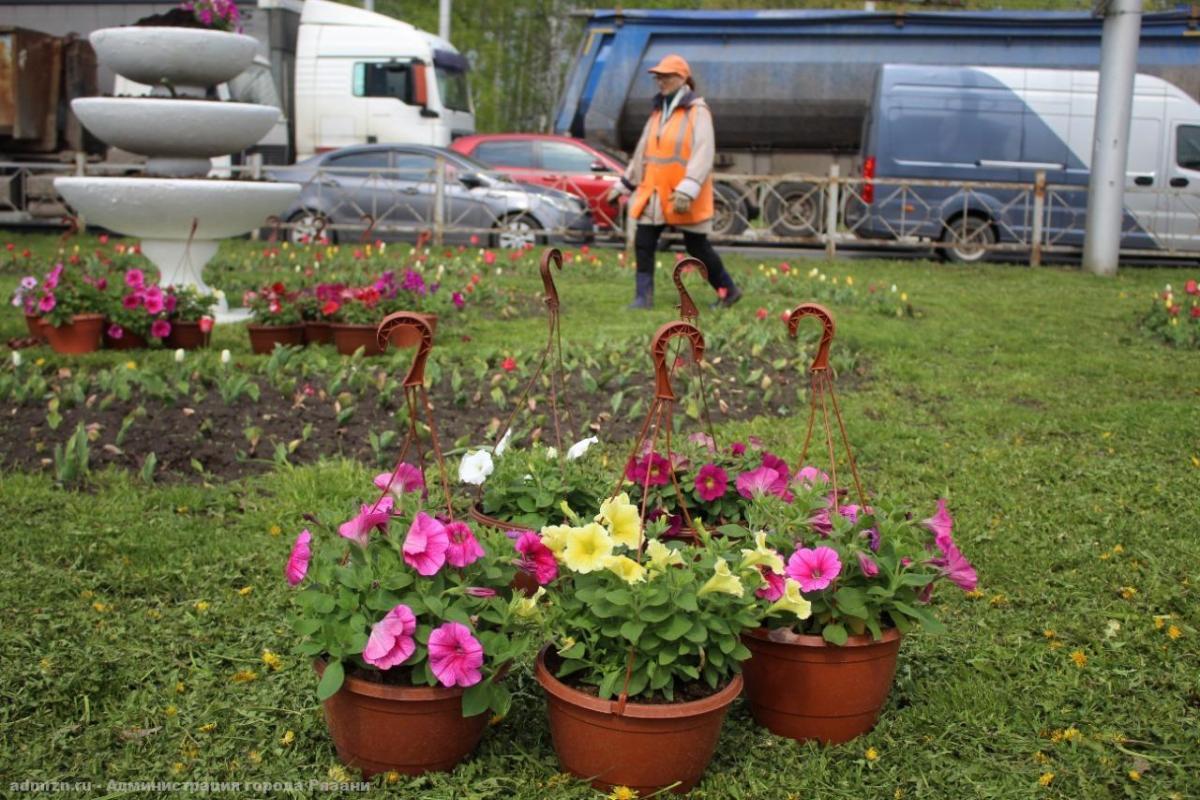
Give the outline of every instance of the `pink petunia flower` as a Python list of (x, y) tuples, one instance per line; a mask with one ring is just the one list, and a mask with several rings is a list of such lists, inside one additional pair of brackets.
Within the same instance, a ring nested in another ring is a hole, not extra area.
[(122, 304), (125, 309), (130, 310), (134, 310), (141, 306), (142, 302), (142, 298), (138, 293), (134, 292), (124, 296), (122, 299)]
[(799, 469), (794, 478), (794, 483), (799, 485), (811, 487), (821, 483), (828, 484), (830, 480), (828, 474), (817, 468), (812, 466), (804, 466)]
[(768, 567), (764, 565), (760, 565), (760, 570), (763, 578), (767, 584), (754, 591), (757, 597), (765, 599), (770, 602), (778, 601), (784, 594), (786, 587), (786, 581), (784, 576), (776, 574)]
[(363, 660), (384, 671), (401, 664), (411, 656), (417, 647), (414, 636), (417, 625), (416, 617), (409, 606), (399, 603), (386, 616), (373, 626), (367, 643), (362, 654)]
[(446, 525), (449, 543), (445, 558), (452, 567), (463, 568), (474, 562), (486, 554), (476, 539), (469, 525), (461, 521), (453, 521)]
[(828, 547), (819, 547), (814, 549), (798, 548), (789, 559), (786, 569), (787, 576), (797, 580), (804, 592), (824, 590), (837, 577), (841, 570), (841, 563), (836, 551)]
[(485, 587), (478, 587), (473, 586), (465, 588), (466, 594), (473, 597), (482, 598), (489, 598), (496, 597), (498, 593), (493, 589)]
[(705, 432), (698, 432), (688, 435), (688, 442), (702, 446), (710, 453), (716, 453), (716, 445), (712, 436)]
[(116, 323), (111, 323), (106, 331), (106, 335), (110, 338), (115, 340), (119, 340), (123, 338), (125, 332), (123, 327)]
[(150, 333), (153, 338), (164, 338), (170, 335), (171, 329), (171, 323), (166, 320), (160, 319), (154, 321), (151, 325)]
[(163, 309), (169, 314), (174, 312), (177, 306), (178, 300), (176, 296), (171, 294), (163, 296)]
[(145, 292), (144, 303), (147, 314), (155, 315), (163, 311), (164, 307), (163, 297), (158, 287), (151, 287)]
[(544, 585), (549, 583), (557, 577), (557, 563), (553, 553), (541, 540), (537, 533), (530, 531), (526, 531), (519, 536), (514, 544), (515, 550), (523, 556), (517, 567), (534, 577), (539, 585)]
[(656, 452), (651, 452), (636, 460), (632, 459), (627, 463), (625, 474), (626, 478), (640, 486), (646, 485), (653, 486), (665, 485), (671, 482), (671, 463), (666, 457)]
[(373, 510), (369, 505), (362, 505), (358, 515), (339, 526), (339, 534), (343, 537), (355, 541), (363, 547), (367, 546), (370, 532), (373, 528), (377, 528), (382, 532), (386, 532), (391, 509), (390, 498), (384, 498), (388, 501), (385, 508), (383, 503)]
[(311, 534), (306, 528), (297, 536), (285, 567), (285, 575), (289, 585), (295, 586), (301, 582), (306, 575), (312, 555), (311, 548)]
[(49, 313), (56, 307), (57, 303), (55, 296), (52, 294), (47, 294), (42, 296), (38, 304), (38, 308), (41, 313)]
[(734, 442), (731, 446), (731, 454), (736, 457), (744, 455), (747, 446), (741, 442)]
[(724, 495), (728, 486), (728, 476), (724, 469), (712, 462), (701, 467), (695, 478), (695, 489), (700, 498), (706, 502), (711, 502), (718, 499)]
[(437, 573), (445, 563), (450, 542), (446, 526), (438, 520), (424, 512), (419, 512), (410, 527), (403, 545), (403, 555), (405, 562), (423, 576), (428, 577)]
[[(779, 473), (779, 477), (778, 481), (783, 487), (782, 491), (786, 491), (786, 485), (790, 476), (790, 470), (785, 460), (765, 450), (762, 457), (762, 466), (769, 467)], [(781, 491), (777, 489), (774, 493), (778, 495)]]
[(430, 667), (434, 674), (442, 685), (449, 688), (454, 686), (467, 687), (477, 684), (483, 679), (480, 670), (484, 655), (483, 648), (467, 626), (456, 622), (447, 622), (430, 632), (428, 644)]
[(374, 485), (382, 491), (389, 491), (397, 501), (401, 501), (405, 493), (418, 491), (425, 488), (424, 478), (421, 470), (417, 467), (407, 463), (400, 463), (394, 473), (381, 473), (375, 476)]
[(971, 591), (975, 589), (978, 581), (977, 574), (974, 568), (953, 543), (948, 542), (943, 549), (944, 557), (929, 560), (931, 564), (940, 568), (949, 580), (965, 591)]
[(759, 468), (741, 473), (736, 480), (736, 486), (739, 493), (744, 498), (751, 499), (759, 495), (774, 494), (773, 489), (780, 476), (778, 472), (770, 467), (760, 466)]
[(134, 268), (128, 270), (125, 274), (125, 284), (130, 287), (141, 289), (144, 285), (144, 274), (142, 270)]
[(204, 333), (209, 333), (212, 329), (214, 320), (210, 317), (204, 316), (199, 321), (199, 328)]
[(945, 553), (948, 545), (953, 546), (952, 532), (953, 528), (953, 520), (947, 509), (945, 498), (939, 498), (936, 515), (921, 522), (935, 535), (935, 544)]
[(877, 576), (879, 572), (878, 566), (873, 559), (860, 552), (857, 557), (860, 568), (865, 577), (871, 578)]
[(461, 292), (454, 291), (456, 292), (452, 292), (451, 298), (452, 302), (456, 309), (462, 309), (466, 304), (465, 298)]

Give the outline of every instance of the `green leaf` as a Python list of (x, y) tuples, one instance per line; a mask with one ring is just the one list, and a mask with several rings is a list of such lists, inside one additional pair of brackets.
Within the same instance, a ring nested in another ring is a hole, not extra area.
[(845, 644), (848, 639), (848, 634), (844, 626), (838, 623), (832, 623), (825, 626), (822, 632), (823, 638), (832, 644), (840, 646)]
[(559, 652), (559, 656), (565, 659), (578, 659), (582, 657), (586, 651), (586, 647), (584, 643), (580, 641), (572, 645), (571, 647)]
[(501, 683), (492, 683), (492, 690), (489, 705), (493, 713), (501, 717), (507, 716), (511, 707), (512, 701), (512, 695), (509, 689)]
[(328, 663), (319, 683), (317, 691), (318, 700), (323, 701), (333, 696), (342, 687), (344, 680), (344, 667), (339, 659)]
[(307, 636), (316, 633), (320, 628), (320, 621), (313, 619), (301, 618), (294, 621), (293, 628), (300, 636)]
[(466, 689), (462, 697), (462, 717), (471, 717), (486, 711), (490, 705), (492, 684), (488, 681), (482, 681)]
[(636, 643), (646, 627), (646, 623), (630, 620), (624, 623), (620, 628), (620, 632), (623, 637), (632, 643)]
[(683, 615), (677, 615), (671, 619), (669, 623), (664, 627), (656, 630), (657, 635), (667, 641), (676, 641), (693, 628), (691, 619)]

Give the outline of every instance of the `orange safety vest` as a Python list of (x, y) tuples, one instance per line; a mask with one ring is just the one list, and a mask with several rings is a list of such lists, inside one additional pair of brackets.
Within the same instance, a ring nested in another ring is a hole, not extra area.
[(652, 195), (657, 191), (666, 223), (673, 225), (695, 225), (713, 217), (713, 184), (711, 174), (703, 182), (699, 195), (694, 199), (688, 211), (682, 214), (675, 212), (670, 201), (670, 195), (686, 176), (686, 168), (692, 152), (696, 104), (687, 109), (676, 109), (668, 119), (665, 125), (661, 125), (661, 110), (655, 110), (650, 117), (648, 138), (643, 156), (644, 166), (642, 179), (630, 202), (629, 209), (630, 218), (634, 220), (641, 216)]

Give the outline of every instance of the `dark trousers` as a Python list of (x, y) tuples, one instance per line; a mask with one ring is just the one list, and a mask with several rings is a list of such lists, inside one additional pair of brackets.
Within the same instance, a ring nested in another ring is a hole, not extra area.
[[(706, 234), (682, 231), (686, 252), (704, 263), (707, 269), (709, 283), (715, 290), (724, 289), (731, 292), (735, 286), (734, 281), (726, 269), (720, 257), (712, 246)], [(666, 225), (656, 225), (638, 224), (635, 236), (635, 246), (637, 273), (653, 276), (658, 241)]]

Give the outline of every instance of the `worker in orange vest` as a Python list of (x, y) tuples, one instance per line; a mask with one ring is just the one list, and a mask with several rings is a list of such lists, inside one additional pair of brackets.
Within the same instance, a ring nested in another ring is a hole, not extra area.
[(653, 305), (654, 274), (656, 246), (663, 231), (669, 224), (682, 232), (687, 253), (705, 263), (709, 281), (719, 296), (711, 308), (733, 306), (742, 296), (709, 240), (714, 209), (712, 171), (716, 144), (711, 113), (703, 98), (695, 94), (695, 85), (688, 62), (679, 55), (668, 55), (649, 70), (658, 86), (653, 110), (621, 182), (608, 192), (609, 203), (632, 192), (627, 208), (629, 221), (637, 220), (635, 247), (637, 267), (635, 300), (629, 308), (650, 309)]

